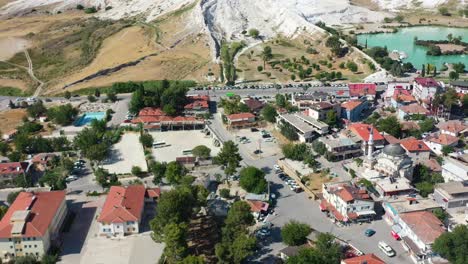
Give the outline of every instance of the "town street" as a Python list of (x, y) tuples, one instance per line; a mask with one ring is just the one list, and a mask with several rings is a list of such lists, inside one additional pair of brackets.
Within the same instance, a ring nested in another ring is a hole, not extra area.
[[(330, 232), (338, 238), (351, 244), (364, 253), (374, 253), (388, 263), (394, 263), (409, 264), (413, 263), (399, 241), (395, 241), (391, 235), (391, 227), (382, 219), (378, 219), (368, 224), (355, 224), (345, 227), (339, 227), (333, 223), (319, 208), (319, 202), (311, 200), (305, 192), (300, 193), (296, 193), (292, 191), (277, 177), (272, 168), (276, 163), (278, 159), (282, 157), (281, 153), (266, 158), (254, 159), (244, 148), (242, 144), (239, 144), (239, 151), (243, 159), (243, 163), (263, 169), (267, 173), (266, 178), (271, 184), (271, 193), (275, 194), (277, 198), (275, 210), (276, 216), (270, 214), (266, 221), (273, 223), (274, 227), (270, 236), (264, 242), (264, 247), (255, 255), (255, 260), (261, 263), (274, 263), (273, 256), (277, 255), (285, 245), (281, 242), (280, 227), (291, 220), (295, 220), (309, 224), (314, 229), (320, 232)], [(229, 140), (235, 140), (231, 133), (228, 132), (222, 124), (221, 117), (217, 114), (209, 127), (224, 141)], [(377, 246), (379, 241), (386, 241), (396, 252), (398, 256), (391, 258), (387, 257)], [(369, 228), (375, 229), (376, 233), (371, 237), (366, 237), (363, 232)], [(341, 162), (340, 165), (330, 170), (340, 174)], [(346, 175), (339, 175), (340, 178), (346, 178)], [(322, 164), (324, 168), (330, 164)]]

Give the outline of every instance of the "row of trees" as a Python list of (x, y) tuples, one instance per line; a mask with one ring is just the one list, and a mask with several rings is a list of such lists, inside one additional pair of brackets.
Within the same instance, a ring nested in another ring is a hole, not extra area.
[(189, 255), (188, 241), (187, 240), (190, 221), (194, 213), (198, 211), (200, 207), (205, 205), (208, 192), (203, 186), (196, 185), (192, 187), (193, 177), (187, 176), (181, 181), (182, 183), (172, 190), (163, 194), (160, 199), (156, 211), (156, 217), (149, 223), (153, 232), (152, 237), (156, 242), (165, 242), (164, 257), (167, 263), (204, 263), (201, 258)]
[(28, 105), (27, 111), (28, 115), (32, 118), (37, 118), (41, 116), (47, 116), (49, 120), (59, 125), (65, 126), (71, 124), (76, 118), (78, 114), (78, 110), (70, 104), (61, 105), (49, 108), (49, 109), (46, 108), (41, 100), (40, 100), (29, 106)]
[(164, 82), (161, 86), (157, 86), (145, 88), (144, 84), (140, 86), (133, 92), (129, 105), (130, 112), (134, 113), (138, 113), (142, 108), (147, 107), (158, 107), (162, 109), (167, 115), (173, 116), (183, 111), (184, 107), (187, 102), (186, 93), (187, 95), (188, 88), (176, 82), (172, 83), (168, 82)]

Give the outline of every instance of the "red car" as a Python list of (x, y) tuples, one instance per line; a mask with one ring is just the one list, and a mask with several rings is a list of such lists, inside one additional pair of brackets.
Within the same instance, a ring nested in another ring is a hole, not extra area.
[(395, 231), (391, 231), (391, 233), (392, 237), (396, 240), (400, 240), (401, 238)]

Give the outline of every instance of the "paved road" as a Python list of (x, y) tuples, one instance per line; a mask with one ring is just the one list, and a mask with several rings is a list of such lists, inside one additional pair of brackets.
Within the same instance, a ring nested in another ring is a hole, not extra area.
[[(273, 223), (275, 227), (272, 231), (272, 235), (265, 241), (264, 246), (257, 255), (255, 260), (260, 263), (273, 263), (274, 258), (285, 245), (281, 242), (280, 227), (292, 219), (307, 223), (314, 229), (321, 232), (331, 232), (337, 237), (352, 244), (364, 253), (374, 253), (380, 257), (388, 263), (397, 263), (408, 264), (413, 263), (403, 249), (400, 243), (394, 240), (390, 235), (391, 229), (383, 220), (376, 220), (369, 224), (353, 225), (346, 227), (339, 227), (331, 222), (320, 210), (318, 202), (310, 200), (308, 196), (303, 192), (298, 194), (290, 190), (276, 175), (272, 170), (273, 166), (280, 157), (281, 159), (281, 154), (258, 159), (253, 159), (251, 155), (245, 150), (243, 145), (239, 144), (239, 149), (245, 165), (251, 165), (262, 169), (267, 172), (266, 179), (271, 182), (271, 192), (278, 197), (275, 209), (277, 216), (270, 215), (266, 220)], [(222, 140), (234, 140), (233, 136), (224, 128), (218, 114), (215, 118), (210, 126)], [(378, 249), (377, 244), (380, 241), (385, 241), (397, 252), (397, 256), (393, 258), (389, 258)], [(346, 178), (341, 169), (341, 164), (333, 163), (324, 163), (322, 167), (328, 167), (342, 178)], [(377, 231), (375, 235), (369, 238), (364, 236), (364, 232), (366, 228), (371, 228)]]

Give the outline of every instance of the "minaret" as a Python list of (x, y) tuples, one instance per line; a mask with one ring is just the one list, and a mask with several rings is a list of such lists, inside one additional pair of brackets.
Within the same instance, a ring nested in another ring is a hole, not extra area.
[(373, 128), (371, 125), (370, 132), (368, 143), (368, 150), (367, 157), (370, 161), (372, 159), (373, 147), (374, 143), (373, 136)]

